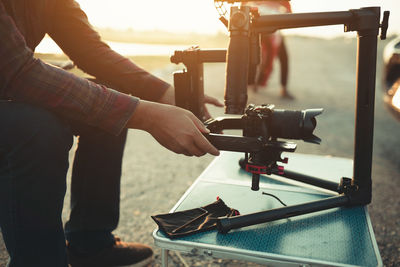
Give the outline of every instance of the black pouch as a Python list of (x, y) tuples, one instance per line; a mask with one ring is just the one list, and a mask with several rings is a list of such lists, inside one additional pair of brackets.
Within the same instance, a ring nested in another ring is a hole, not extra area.
[(208, 205), (198, 208), (172, 213), (155, 215), (151, 217), (157, 224), (162, 231), (171, 239), (184, 236), (209, 230), (216, 228), (217, 218), (227, 216), (229, 217), (239, 215), (238, 211), (227, 206), (221, 199), (217, 198), (217, 201)]

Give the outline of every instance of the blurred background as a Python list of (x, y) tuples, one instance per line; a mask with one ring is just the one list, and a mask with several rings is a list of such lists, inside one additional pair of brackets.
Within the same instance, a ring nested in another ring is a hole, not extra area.
[[(220, 31), (225, 32), (223, 25), (216, 18), (216, 13), (213, 5), (212, 0), (155, 0), (151, 1), (119, 0), (99, 0), (95, 1), (89, 0), (77, 0), (88, 15), (92, 24), (101, 28), (126, 29), (132, 29), (136, 31), (151, 30), (157, 30), (173, 32), (191, 32), (212, 34)], [(335, 0), (330, 1), (308, 0), (291, 0), (293, 12), (339, 11), (366, 6), (380, 6), (386, 10), (391, 10), (392, 14), (389, 32), (400, 32), (400, 8), (400, 4), (398, 0)], [(293, 31), (313, 35), (318, 35), (322, 34), (334, 36), (342, 33), (342, 28), (338, 27), (339, 31), (331, 31), (306, 29)]]
[[(212, 0), (168, 0), (139, 1), (129, 0), (99, 0), (95, 1), (89, 0), (76, 0), (88, 16), (91, 23), (101, 32), (104, 39), (108, 41), (112, 41), (110, 45), (115, 49), (126, 55), (139, 54), (169, 54), (172, 47), (146, 47), (138, 46), (129, 48), (114, 42), (131, 42), (152, 44), (156, 43), (181, 45), (194, 44), (200, 44), (207, 47), (214, 47), (217, 43), (216, 36), (219, 41), (227, 36), (227, 31), (219, 20)], [(293, 13), (333, 11), (343, 11), (355, 8), (371, 6), (381, 6), (381, 10), (391, 10), (388, 35), (400, 34), (400, 2), (396, 0), (338, 0), (330, 1), (308, 0), (291, 0)], [(330, 26), (284, 30), (285, 34), (292, 35), (312, 36), (322, 38), (333, 38), (341, 36), (351, 37), (355, 35), (343, 33), (343, 26)], [(39, 53), (62, 53), (58, 48), (49, 38), (45, 38), (41, 45), (35, 50)], [(206, 40), (201, 34), (207, 36)]]

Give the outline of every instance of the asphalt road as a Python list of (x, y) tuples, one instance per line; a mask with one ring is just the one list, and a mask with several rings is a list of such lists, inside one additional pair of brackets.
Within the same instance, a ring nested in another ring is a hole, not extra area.
[[(290, 89), (296, 99), (292, 101), (279, 99), (278, 70), (277, 64), (268, 87), (256, 93), (249, 92), (249, 103), (273, 103), (279, 108), (300, 109), (321, 107), (325, 109), (324, 114), (318, 118), (317, 134), (323, 141), (320, 146), (298, 142), (298, 152), (351, 158), (353, 153), (356, 52), (356, 39), (336, 39), (331, 41), (311, 38), (289, 37), (287, 41), (290, 58)], [(211, 161), (214, 157), (190, 158), (174, 154), (163, 148), (146, 133), (138, 131), (130, 131), (126, 148), (123, 169), (120, 227), (115, 232), (124, 239), (153, 245), (151, 233), (155, 226), (149, 215), (168, 212), (189, 186)], [(381, 86), (382, 62), (382, 50), (387, 41), (379, 41), (378, 56), (373, 165), (372, 171), (373, 183), (373, 202), (368, 206), (384, 266), (400, 266), (400, 155), (400, 123), (390, 116), (383, 104)], [(224, 76), (225, 64), (205, 64), (205, 92), (223, 100)], [(256, 266), (245, 262), (190, 257), (171, 252), (170, 262), (171, 266)], [(172, 66), (159, 70), (155, 73), (168, 81), (172, 80), (171, 72), (177, 67)], [(0, 240), (0, 267), (5, 264), (6, 253)], [(67, 219), (69, 196), (67, 194), (62, 218)], [(154, 247), (156, 256), (155, 266), (160, 265), (160, 250)], [(210, 108), (215, 117), (222, 114), (221, 110)]]

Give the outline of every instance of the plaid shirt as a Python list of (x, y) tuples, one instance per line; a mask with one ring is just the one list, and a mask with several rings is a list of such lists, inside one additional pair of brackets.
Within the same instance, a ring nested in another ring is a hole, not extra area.
[[(85, 14), (74, 0), (0, 0), (0, 99), (24, 102), (43, 107), (63, 116), (95, 126), (114, 134), (118, 134), (122, 130), (133, 113), (139, 101), (137, 97), (156, 102), (170, 85), (140, 68), (124, 57), (111, 50), (109, 46), (102, 42), (98, 34), (90, 25)], [(46, 33), (52, 38), (73, 61), (80, 68), (91, 75), (96, 77), (115, 90), (100, 85), (74, 75), (35, 58), (33, 52)]]

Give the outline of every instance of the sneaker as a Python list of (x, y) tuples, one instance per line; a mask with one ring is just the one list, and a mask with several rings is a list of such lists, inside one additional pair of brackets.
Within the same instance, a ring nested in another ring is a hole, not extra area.
[(295, 97), (291, 95), (288, 91), (286, 86), (282, 85), (280, 95), (282, 99), (293, 100), (295, 99)]
[(110, 247), (101, 250), (97, 252), (88, 254), (84, 254), (77, 252), (74, 248), (67, 244), (67, 251), (68, 261), (71, 267), (103, 267), (122, 266), (141, 267), (149, 265), (152, 261), (152, 257), (153, 253), (151, 247), (138, 243), (130, 243), (121, 241), (119, 237), (115, 237), (115, 243)]
[(287, 92), (283, 92), (282, 94), (281, 92), (281, 98), (283, 99), (290, 100), (294, 100), (295, 98), (295, 97)]

